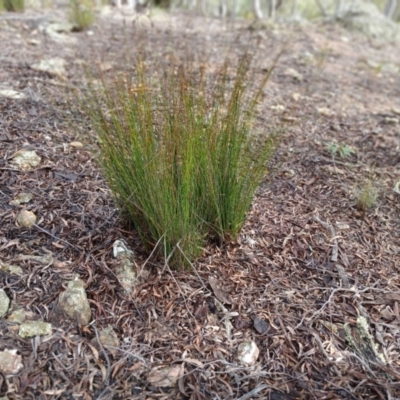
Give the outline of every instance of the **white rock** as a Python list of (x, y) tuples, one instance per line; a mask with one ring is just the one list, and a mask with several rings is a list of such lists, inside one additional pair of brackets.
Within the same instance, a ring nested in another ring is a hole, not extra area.
[(0, 97), (2, 97), (12, 99), (21, 99), (25, 97), (26, 96), (22, 93), (14, 90), (0, 90)]
[(294, 79), (299, 82), (303, 80), (303, 75), (299, 72), (293, 68), (289, 68), (285, 70), (285, 75)]
[(31, 151), (22, 149), (14, 153), (11, 157), (12, 159), (11, 164), (15, 167), (23, 171), (28, 171), (32, 169), (38, 165), (41, 161), (41, 158), (37, 154), (35, 151)]
[(36, 216), (33, 212), (26, 210), (22, 210), (18, 215), (16, 220), (19, 226), (22, 227), (26, 228), (30, 228), (35, 225), (36, 221)]
[(65, 69), (65, 65), (66, 63), (64, 59), (60, 58), (49, 58), (51, 59), (46, 59), (42, 60), (38, 63), (31, 66), (32, 69), (43, 72), (47, 72), (56, 76), (59, 76), (64, 77), (66, 72)]
[(66, 315), (71, 319), (77, 322), (82, 325), (86, 325), (89, 324), (91, 317), (91, 312), (90, 307), (84, 287), (85, 286), (83, 281), (76, 276), (75, 279), (69, 282), (67, 290), (61, 293), (59, 297), (59, 305)]
[(0, 289), (0, 318), (4, 316), (7, 312), (9, 307), (10, 301), (10, 300), (4, 290)]
[(240, 363), (247, 365), (252, 365), (256, 362), (259, 355), (259, 350), (255, 342), (250, 340), (241, 343), (238, 348), (238, 359)]
[(20, 193), (9, 203), (10, 205), (17, 206), (23, 203), (27, 203), (32, 200), (33, 196), (31, 193)]
[(131, 293), (134, 287), (137, 283), (137, 278), (136, 269), (133, 260), (134, 256), (134, 252), (127, 246), (124, 240), (116, 240), (113, 245), (113, 255), (118, 261), (115, 271), (121, 285), (127, 293)]
[(116, 240), (113, 245), (113, 254), (114, 258), (126, 257), (130, 258), (134, 256), (134, 252), (127, 246), (124, 240)]
[(21, 355), (17, 354), (17, 350), (15, 349), (10, 350), (6, 349), (6, 350), (0, 352), (0, 371), (5, 375), (11, 375), (16, 374), (23, 368), (22, 359)]
[(83, 144), (81, 142), (77, 141), (72, 141), (74, 142), (70, 142), (69, 145), (70, 146), (77, 149), (83, 148)]

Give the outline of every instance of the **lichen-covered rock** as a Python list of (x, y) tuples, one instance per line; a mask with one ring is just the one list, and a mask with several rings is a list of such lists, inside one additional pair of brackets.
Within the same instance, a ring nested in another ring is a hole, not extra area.
[(68, 287), (64, 292), (60, 294), (59, 299), (59, 305), (67, 317), (77, 322), (82, 325), (86, 325), (89, 324), (91, 317), (91, 313), (90, 306), (88, 301), (86, 292), (84, 286), (85, 286), (83, 281), (77, 277), (68, 283)]
[(20, 325), (19, 330), (19, 336), (23, 338), (28, 338), (37, 336), (41, 336), (48, 335), (52, 333), (52, 327), (50, 323), (48, 323), (40, 321), (27, 321)]
[(0, 289), (0, 318), (4, 316), (7, 312), (9, 308), (10, 300), (4, 290)]
[(376, 5), (371, 2), (363, 1), (353, 2), (351, 7), (340, 19), (340, 20), (346, 28), (361, 32), (369, 37), (386, 41), (393, 41), (400, 42), (400, 26), (383, 15)]
[(17, 354), (17, 349), (8, 350), (10, 349), (6, 349), (0, 352), (0, 371), (5, 375), (11, 375), (16, 374), (23, 368), (22, 359), (21, 355)]
[(37, 154), (35, 151), (25, 150), (26, 149), (22, 149), (14, 153), (11, 157), (12, 159), (11, 164), (16, 168), (23, 171), (27, 171), (31, 170), (37, 166), (41, 162), (41, 158)]
[[(120, 346), (120, 342), (116, 334), (111, 325), (108, 325), (108, 326), (99, 332), (99, 338), (101, 345), (108, 348), (112, 354), (116, 354), (118, 349), (116, 349)], [(98, 341), (97, 336), (92, 339), (92, 343), (97, 346), (98, 345)]]
[(17, 222), (20, 227), (29, 228), (33, 227), (35, 225), (36, 221), (36, 215), (32, 212), (27, 210), (23, 210), (18, 214), (17, 218)]
[(0, 270), (8, 272), (8, 273), (20, 276), (23, 275), (23, 269), (20, 267), (15, 265), (4, 263), (0, 261)]
[(127, 293), (131, 293), (134, 287), (137, 283), (137, 278), (136, 269), (133, 260), (134, 256), (134, 252), (130, 249), (128, 247), (123, 240), (116, 240), (113, 245), (113, 255), (118, 261), (115, 271), (121, 285)]
[(14, 311), (8, 316), (7, 321), (12, 323), (19, 324), (23, 323), (24, 322), (26, 318), (26, 314), (24, 310), (22, 309), (18, 309)]

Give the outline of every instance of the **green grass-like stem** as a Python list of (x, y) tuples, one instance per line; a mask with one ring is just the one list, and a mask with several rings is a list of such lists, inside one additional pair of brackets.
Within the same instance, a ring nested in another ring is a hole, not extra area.
[(151, 250), (163, 237), (164, 247), (160, 246), (159, 254), (169, 259), (169, 263), (175, 267), (188, 266), (201, 252), (208, 240), (222, 241), (235, 238), (241, 229), (256, 190), (267, 171), (267, 165), (273, 153), (276, 142), (274, 137), (259, 136), (255, 146), (252, 124), (256, 106), (263, 86), (269, 77), (264, 77), (256, 91), (249, 91), (249, 73), (252, 59), (246, 55), (241, 58), (234, 72), (227, 61), (217, 75), (211, 76), (204, 68), (186, 64), (172, 64), (160, 74), (149, 71), (143, 58), (136, 61), (134, 76), (124, 74), (111, 81), (103, 78), (100, 85), (89, 84), (88, 94), (83, 104), (100, 141), (101, 153), (100, 161), (109, 184), (119, 206), (133, 223), (145, 245)]

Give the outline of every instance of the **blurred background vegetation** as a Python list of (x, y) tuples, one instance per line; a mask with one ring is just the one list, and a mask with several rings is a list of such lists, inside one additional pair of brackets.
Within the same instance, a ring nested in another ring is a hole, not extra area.
[[(256, 17), (253, 0), (139, 0), (139, 8), (142, 9), (147, 7), (160, 8), (167, 10), (189, 10), (195, 13), (217, 17), (222, 15), (241, 18), (252, 19)], [(400, 2), (397, 0), (296, 0), (296, 16), (308, 20), (312, 20), (325, 17), (338, 16), (335, 12), (339, 9), (343, 12), (352, 10), (353, 6), (360, 3), (373, 4), (384, 14), (396, 22), (400, 22)], [(37, 9), (55, 7), (69, 7), (76, 8), (78, 3), (82, 3), (86, 14), (89, 4), (94, 10), (113, 2), (105, 0), (0, 0), (0, 12), (5, 11), (23, 12), (27, 8), (33, 8)], [(285, 18), (293, 15), (293, 0), (275, 0), (277, 18)], [(270, 2), (266, 0), (257, 0), (263, 16), (267, 17), (270, 13)]]

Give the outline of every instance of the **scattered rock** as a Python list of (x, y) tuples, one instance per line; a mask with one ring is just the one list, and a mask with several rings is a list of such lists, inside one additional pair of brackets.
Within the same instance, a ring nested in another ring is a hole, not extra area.
[[(116, 354), (116, 348), (120, 347), (120, 342), (116, 334), (111, 325), (109, 325), (101, 331), (99, 333), (99, 337), (101, 344), (105, 347), (110, 347), (109, 349), (112, 354)], [(97, 337), (96, 337), (94, 338), (93, 339), (93, 343), (97, 345)]]
[(32, 200), (33, 196), (31, 193), (20, 193), (9, 203), (10, 205), (17, 206), (24, 203), (27, 203)]
[(14, 90), (0, 90), (0, 97), (2, 97), (12, 99), (23, 99), (25, 96), (26, 95), (22, 93)]
[(91, 312), (90, 307), (84, 287), (85, 286), (83, 281), (77, 277), (68, 283), (68, 288), (64, 292), (60, 294), (59, 299), (59, 305), (65, 314), (71, 319), (77, 322), (82, 325), (86, 325), (90, 322), (91, 316)]
[(398, 194), (400, 194), (400, 181), (397, 181), (395, 184), (394, 188), (393, 189), (394, 192)]
[(11, 375), (16, 374), (23, 368), (22, 359), (21, 355), (17, 354), (17, 350), (15, 349), (10, 350), (6, 349), (6, 350), (0, 352), (0, 371), (5, 375)]
[(303, 80), (303, 75), (296, 70), (292, 68), (287, 68), (285, 72), (285, 75), (292, 78), (297, 81), (300, 82)]
[(10, 302), (10, 300), (7, 295), (3, 289), (0, 289), (0, 318), (5, 316), (8, 310)]
[(37, 166), (41, 162), (41, 158), (37, 154), (35, 151), (33, 151), (21, 149), (15, 153), (11, 156), (12, 159), (11, 163), (14, 167), (22, 171), (27, 171), (31, 170)]
[(72, 141), (74, 142), (70, 142), (69, 145), (74, 148), (78, 149), (83, 148), (83, 144), (81, 142), (77, 141)]
[(384, 63), (381, 68), (381, 71), (384, 72), (396, 74), (399, 73), (400, 69), (398, 66), (392, 63)]
[(315, 58), (313, 54), (308, 51), (302, 52), (299, 58), (299, 62), (304, 65), (308, 65), (314, 62), (314, 58)]
[(281, 112), (285, 110), (285, 106), (280, 104), (276, 105), (270, 107), (271, 109), (271, 110), (275, 111), (279, 111)]
[(284, 176), (287, 178), (291, 178), (295, 176), (296, 174), (296, 172), (292, 169), (285, 169), (283, 172)]
[(118, 259), (125, 258), (132, 258), (134, 257), (134, 253), (126, 244), (124, 240), (116, 240), (113, 245), (113, 254), (114, 258)]
[(103, 62), (105, 63), (101, 63), (99, 66), (100, 71), (105, 72), (112, 70), (114, 67), (113, 63), (109, 62)]
[(400, 27), (393, 21), (385, 17), (383, 13), (379, 10), (377, 6), (371, 2), (363, 1), (356, 1), (358, 2), (353, 2), (349, 10), (340, 20), (346, 28), (361, 32), (370, 38), (374, 38), (386, 41), (400, 41)]
[(134, 287), (138, 281), (137, 278), (136, 269), (133, 261), (134, 253), (126, 244), (123, 240), (116, 240), (113, 245), (113, 255), (118, 261), (115, 272), (119, 280), (121, 285), (127, 293), (131, 293)]
[(51, 23), (45, 27), (41, 26), (41, 30), (44, 30), (47, 35), (53, 40), (59, 43), (66, 43), (71, 44), (76, 42), (76, 38), (68, 34), (73, 31), (76, 27), (75, 25), (68, 22), (62, 22), (60, 23)]
[(255, 317), (253, 321), (254, 327), (259, 334), (263, 334), (267, 332), (268, 331), (270, 327), (268, 323), (265, 321), (257, 317)]
[(24, 322), (26, 318), (26, 315), (25, 310), (21, 309), (17, 309), (11, 313), (7, 319), (7, 321), (13, 323), (20, 324)]
[(247, 365), (252, 365), (256, 362), (259, 355), (259, 350), (255, 342), (250, 340), (243, 342), (239, 345), (238, 350), (238, 359), (240, 363)]
[(173, 387), (176, 383), (180, 376), (181, 372), (182, 365), (178, 364), (171, 367), (158, 368), (151, 371), (148, 376), (148, 381), (152, 386), (159, 387)]
[(328, 117), (335, 115), (335, 112), (332, 110), (326, 107), (319, 107), (318, 109), (317, 107), (317, 112), (321, 115)]
[(28, 338), (38, 336), (50, 335), (52, 332), (52, 327), (50, 323), (48, 323), (40, 321), (26, 321), (20, 325), (19, 332), (19, 336), (23, 338)]
[(29, 44), (35, 46), (40, 44), (41, 43), (40, 40), (34, 39), (28, 39), (27, 42)]
[(338, 229), (350, 229), (350, 225), (348, 225), (348, 224), (337, 221), (336, 220), (335, 224)]
[(58, 33), (68, 33), (73, 31), (76, 27), (74, 24), (66, 21), (62, 22), (58, 22), (50, 23), (47, 27), (45, 32), (50, 31)]
[(38, 63), (31, 66), (31, 68), (37, 71), (46, 72), (58, 77), (65, 78), (66, 71), (65, 68), (65, 60), (61, 58), (53, 58), (49, 59), (42, 60)]
[(301, 94), (296, 92), (292, 94), (292, 99), (297, 102), (298, 101), (302, 98)]
[(14, 265), (2, 262), (1, 260), (0, 262), (0, 270), (16, 275), (21, 276), (23, 275), (23, 270), (21, 267)]
[(34, 226), (36, 222), (36, 216), (33, 212), (26, 210), (22, 210), (17, 216), (16, 220), (19, 226), (22, 227), (26, 228), (30, 228)]
[(399, 118), (391, 117), (385, 117), (384, 122), (386, 124), (390, 125), (394, 125), (399, 124)]

